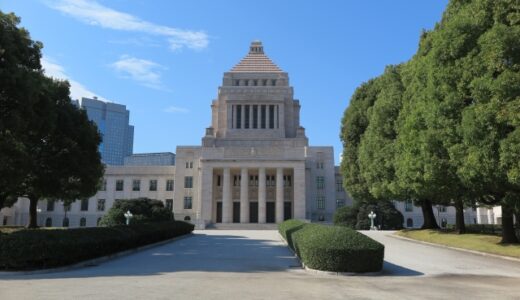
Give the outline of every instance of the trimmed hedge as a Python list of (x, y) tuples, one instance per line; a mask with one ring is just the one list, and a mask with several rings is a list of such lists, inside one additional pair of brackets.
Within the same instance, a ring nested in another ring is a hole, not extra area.
[(194, 225), (181, 221), (171, 221), (167, 222), (139, 224), (124, 226), (66, 229), (28, 229), (0, 235), (0, 270), (26, 270), (48, 268), (67, 265), (90, 259), (107, 255), (191, 233), (194, 229)]
[[(372, 272), (379, 271), (383, 268), (384, 254), (384, 245), (356, 231), (346, 227), (340, 226), (331, 226), (315, 224), (306, 224), (300, 221), (299, 225), (293, 220), (289, 220), (279, 225), (280, 234), (287, 240), (289, 245), (296, 253), (307, 267), (318, 270), (340, 272)], [(288, 241), (292, 241), (291, 245)]]

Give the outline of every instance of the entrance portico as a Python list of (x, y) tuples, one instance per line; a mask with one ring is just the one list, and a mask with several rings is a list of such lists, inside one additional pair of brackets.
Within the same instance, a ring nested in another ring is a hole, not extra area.
[[(202, 162), (201, 186), (211, 187), (201, 192), (202, 211), (211, 211), (211, 223), (279, 223), (290, 218), (305, 218), (305, 173), (304, 162), (290, 163), (285, 162), (275, 163), (257, 163), (251, 162), (242, 165), (237, 162), (225, 163), (224, 162)], [(210, 180), (209, 182), (204, 182), (204, 179)]]

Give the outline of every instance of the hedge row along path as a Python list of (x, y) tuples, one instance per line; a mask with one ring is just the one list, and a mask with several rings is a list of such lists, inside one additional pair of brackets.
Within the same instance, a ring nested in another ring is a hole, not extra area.
[[(469, 299), (511, 299), (520, 295), (520, 267), (495, 259), (456, 252), (395, 239), (369, 235), (385, 244), (385, 258), (395, 266), (388, 269), (386, 263), (382, 276), (333, 276), (312, 274), (297, 267), (298, 262), (281, 240), (276, 230), (208, 230), (195, 232), (193, 236), (90, 267), (63, 272), (35, 275), (0, 277), (0, 299), (97, 299), (284, 299), (342, 299), (363, 298), (394, 299), (398, 298), (415, 299), (435, 298), (448, 300), (455, 292)], [(442, 269), (448, 270), (455, 259), (461, 271), (456, 275), (442, 274)], [(406, 268), (426, 275), (405, 273)], [(465, 268), (469, 269), (468, 273), (481, 275), (468, 275), (461, 272)], [(427, 264), (436, 266), (438, 271), (432, 270)], [(455, 258), (449, 259), (452, 255), (461, 255)]]

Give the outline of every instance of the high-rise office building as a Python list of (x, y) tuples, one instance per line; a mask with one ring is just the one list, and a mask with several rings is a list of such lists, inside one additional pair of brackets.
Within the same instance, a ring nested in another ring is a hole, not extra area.
[(82, 98), (81, 103), (81, 107), (86, 110), (89, 119), (95, 122), (102, 136), (102, 142), (99, 147), (103, 163), (109, 165), (123, 165), (125, 157), (133, 154), (133, 143), (134, 127), (129, 124), (129, 112), (124, 105), (101, 101), (94, 97), (93, 99), (87, 98)]

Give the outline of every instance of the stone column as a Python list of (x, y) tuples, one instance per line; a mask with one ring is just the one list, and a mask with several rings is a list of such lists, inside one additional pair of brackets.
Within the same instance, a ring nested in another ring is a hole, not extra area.
[(249, 196), (248, 192), (249, 180), (248, 172), (247, 168), (242, 168), (241, 171), (241, 175), (240, 196), (240, 223), (248, 223), (250, 222), (249, 217)]
[(213, 213), (213, 168), (203, 165), (202, 168), (200, 185), (201, 193), (200, 206), (197, 213), (200, 218), (201, 226), (203, 221), (205, 225), (206, 222), (212, 222), (217, 221), (212, 219)]
[(258, 222), (261, 223), (266, 223), (266, 172), (265, 168), (259, 168), (258, 193)]
[(245, 106), (246, 105), (242, 104), (240, 109), (241, 111), (241, 129), (245, 129)]
[(302, 162), (300, 166), (294, 167), (293, 178), (294, 176), (293, 182), (293, 186), (294, 190), (293, 197), (294, 214), (293, 218), (298, 219), (302, 219), (302, 220), (306, 218), (306, 201), (305, 170), (305, 166)]
[(258, 109), (257, 107), (257, 129), (261, 129), (261, 105), (257, 105)]
[(270, 105), (266, 105), (266, 129), (269, 129), (270, 119), (269, 109)]
[(231, 187), (230, 172), (230, 168), (224, 168), (223, 173), (223, 190), (222, 217), (222, 223), (231, 223), (232, 221), (232, 200)]
[(254, 119), (253, 114), (253, 105), (249, 105), (249, 129), (253, 129), (253, 123)]
[(284, 216), (284, 209), (283, 188), (283, 169), (281, 168), (277, 168), (276, 171), (276, 196), (275, 213), (275, 217), (276, 223), (280, 223), (283, 222)]
[(278, 127), (278, 105), (275, 105), (274, 108), (274, 128), (277, 129)]

